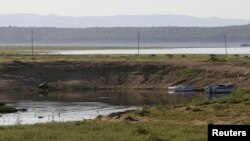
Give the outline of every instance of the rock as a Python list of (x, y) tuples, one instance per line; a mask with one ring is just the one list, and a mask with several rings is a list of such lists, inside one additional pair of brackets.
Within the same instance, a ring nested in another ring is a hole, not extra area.
[(45, 82), (38, 85), (39, 90), (40, 89), (48, 89), (49, 87), (48, 83)]

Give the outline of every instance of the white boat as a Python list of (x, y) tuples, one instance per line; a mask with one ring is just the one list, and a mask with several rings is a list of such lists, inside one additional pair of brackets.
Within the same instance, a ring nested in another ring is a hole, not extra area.
[(230, 93), (234, 90), (236, 89), (236, 85), (230, 84), (227, 84), (223, 85), (215, 85), (207, 87), (206, 90), (208, 93)]
[(198, 93), (195, 91), (173, 91), (169, 90), (168, 93), (168, 94), (177, 95), (194, 95)]
[(170, 91), (181, 92), (196, 91), (198, 89), (196, 87), (184, 86), (170, 86), (172, 87), (168, 87), (169, 92)]

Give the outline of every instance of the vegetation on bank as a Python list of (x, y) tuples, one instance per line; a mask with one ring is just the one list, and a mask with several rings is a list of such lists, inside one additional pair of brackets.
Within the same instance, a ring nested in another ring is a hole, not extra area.
[(132, 123), (124, 121), (118, 122), (99, 122), (89, 121), (87, 122), (58, 123), (41, 124), (37, 125), (24, 126), (2, 127), (0, 129), (0, 140), (11, 141), (74, 141), (135, 141), (167, 141), (174, 140), (178, 141), (197, 140), (201, 141), (205, 140), (206, 129), (200, 126), (179, 126), (181, 125), (174, 126), (168, 125), (161, 122), (154, 122)]
[(207, 140), (207, 124), (250, 124), (250, 95), (241, 90), (236, 90), (231, 96), (209, 101), (200, 102), (196, 101), (183, 105), (167, 106), (158, 106), (145, 108), (140, 111), (131, 111), (124, 114), (112, 114), (108, 116), (104, 116), (96, 120), (62, 123), (54, 123), (30, 125), (23, 125), (4, 127), (0, 127), (0, 140), (4, 140), (19, 141), (23, 140), (28, 141), (65, 141), (72, 140), (76, 141), (87, 140), (104, 141), (102, 140), (117, 141), (172, 141), (170, 140), (179, 141), (203, 141)]
[(0, 114), (14, 113), (17, 112), (17, 109), (13, 108), (15, 107), (8, 106), (3, 103), (0, 103)]
[[(157, 106), (145, 108), (140, 111), (133, 111), (117, 116), (105, 116), (95, 120), (63, 123), (54, 123), (30, 125), (20, 125), (16, 126), (0, 127), (0, 140), (13, 141), (67, 141), (72, 140), (76, 141), (87, 140), (104, 141), (102, 140), (117, 141), (168, 141), (172, 140), (179, 141), (187, 141), (191, 140), (198, 141), (205, 141), (207, 137), (207, 124), (250, 124), (250, 90), (248, 81), (243, 81), (238, 88), (231, 96), (210, 101), (199, 102), (195, 100), (187, 104), (171, 106)], [(141, 65), (149, 62), (154, 63), (165, 64), (174, 63), (181, 70), (171, 69), (164, 72), (160, 65), (154, 64), (159, 67), (161, 71), (153, 71), (149, 73), (152, 78), (161, 78), (166, 75), (186, 78), (191, 80), (198, 76), (202, 76), (197, 81), (199, 84), (203, 79), (208, 80), (213, 78), (217, 81), (226, 78), (229, 80), (234, 80), (242, 73), (229, 72), (230, 67), (238, 67), (245, 72), (250, 65), (250, 58), (242, 56), (226, 56), (208, 55), (195, 55), (191, 56), (187, 55), (183, 56), (179, 55), (143, 55), (139, 56), (133, 55), (126, 56), (121, 55), (79, 56), (43, 56), (17, 55), (2, 55), (0, 61), (12, 64), (27, 63), (27, 67), (31, 62), (37, 65), (41, 62), (48, 62), (55, 63), (67, 61), (71, 63), (75, 61), (91, 62), (101, 62), (108, 63), (116, 61), (125, 61), (131, 63), (132, 65), (136, 63)], [(135, 79), (135, 76), (147, 76), (144, 70), (137, 69), (129, 72)], [(184, 60), (189, 60), (190, 64), (186, 67), (181, 66)], [(226, 70), (212, 70), (221, 66)], [(249, 79), (248, 74), (242, 76), (245, 80)], [(210, 65), (206, 70), (198, 68)], [(196, 62), (205, 62), (205, 64), (197, 65)], [(79, 73), (76, 77), (79, 78)], [(225, 67), (231, 66), (227, 69)], [(67, 76), (65, 72), (64, 77)]]
[[(233, 82), (244, 79), (244, 81), (250, 78), (248, 67), (250, 67), (250, 60), (247, 56), (231, 55), (227, 56), (221, 55), (139, 55), (61, 55), (33, 55), (35, 56), (21, 54), (17, 55), (13, 54), (4, 54), (0, 56), (0, 71), (3, 75), (2, 83), (7, 84), (4, 88), (0, 86), (0, 91), (20, 91), (24, 89), (27, 91), (39, 91), (34, 87), (46, 81), (53, 90), (60, 89), (76, 90), (95, 89), (93, 90), (102, 89), (126, 88), (137, 89), (165, 89), (170, 85), (184, 84), (188, 85), (191, 84), (197, 86), (205, 86), (220, 81), (220, 83)], [(20, 79), (18, 78), (23, 78), (26, 80)]]
[[(9, 62), (9, 63), (14, 61), (29, 62), (44, 62), (67, 61), (153, 61), (162, 62), (170, 60), (186, 60), (186, 59), (194, 61), (205, 61), (209, 60), (213, 61), (215, 58), (215, 61), (223, 62), (230, 61), (235, 61), (239, 60), (242, 61), (246, 61), (250, 60), (250, 56), (248, 55), (218, 55), (212, 54), (202, 55), (189, 54), (191, 55), (177, 54), (161, 54), (163, 55), (155, 54), (147, 54), (149, 55), (142, 54), (138, 56), (139, 55), (52, 55), (46, 54), (46, 51), (56, 51), (61, 50), (65, 51), (70, 50), (81, 50), (98, 49), (102, 50), (103, 49), (115, 49), (115, 47), (75, 47), (61, 46), (63, 47), (57, 46), (50, 46), (48, 47), (44, 46), (39, 46), (34, 48), (34, 53), (35, 53), (32, 57), (31, 52), (31, 47), (15, 46), (13, 47), (0, 47), (0, 62)], [(41, 53), (43, 54), (38, 54)]]

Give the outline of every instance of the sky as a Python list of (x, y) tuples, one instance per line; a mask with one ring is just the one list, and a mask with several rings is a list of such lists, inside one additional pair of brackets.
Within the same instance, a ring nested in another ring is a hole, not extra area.
[(103, 16), (126, 15), (144, 15), (165, 14), (182, 15), (186, 15), (198, 17), (214, 17), (229, 18), (246, 19), (250, 19), (250, 0), (0, 0), (0, 14), (23, 14), (21, 13), (48, 15), (73, 16), (75, 17), (88, 16)]

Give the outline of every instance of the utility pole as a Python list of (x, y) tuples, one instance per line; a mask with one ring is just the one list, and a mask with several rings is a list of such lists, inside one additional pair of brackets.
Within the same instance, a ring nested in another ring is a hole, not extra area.
[(138, 57), (140, 54), (140, 32), (138, 32)]
[(225, 43), (225, 47), (226, 57), (228, 55), (227, 46), (227, 35), (225, 33), (224, 38)]
[(32, 51), (32, 57), (34, 53), (33, 48), (34, 50), (34, 46), (33, 33), (35, 31), (31, 30), (31, 45), (32, 49), (31, 47)]

